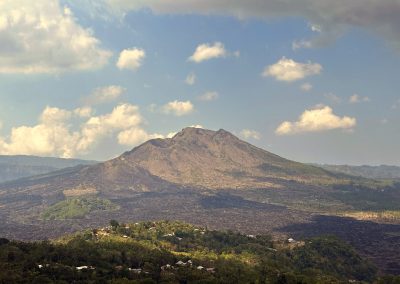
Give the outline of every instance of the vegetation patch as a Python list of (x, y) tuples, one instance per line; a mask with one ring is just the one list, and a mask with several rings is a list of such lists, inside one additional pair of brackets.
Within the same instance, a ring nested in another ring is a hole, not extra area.
[(110, 200), (98, 198), (92, 198), (73, 198), (64, 200), (55, 204), (50, 207), (42, 214), (42, 218), (46, 220), (57, 220), (72, 219), (81, 218), (94, 211), (109, 211), (118, 209), (118, 206), (111, 202)]
[(51, 242), (33, 242), (29, 243), (6, 241), (0, 243), (0, 283), (294, 283), (398, 283), (399, 277), (387, 277), (379, 279), (375, 268), (362, 258), (347, 244), (333, 237), (323, 237), (300, 241), (295, 240), (276, 242), (268, 235), (246, 235), (230, 231), (214, 231), (184, 223), (167, 221), (159, 222), (147, 222), (131, 224), (120, 224), (113, 219), (108, 227), (83, 232)]
[(392, 221), (396, 221), (400, 220), (400, 210), (396, 211), (376, 211), (378, 212), (372, 211), (365, 211), (349, 212), (344, 214), (344, 216), (354, 218), (358, 220), (367, 220)]

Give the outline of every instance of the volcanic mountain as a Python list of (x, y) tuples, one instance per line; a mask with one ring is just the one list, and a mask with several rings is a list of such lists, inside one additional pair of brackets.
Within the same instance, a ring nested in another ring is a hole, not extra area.
[(217, 189), (255, 188), (280, 188), (285, 181), (293, 181), (309, 183), (318, 180), (328, 182), (336, 179), (335, 175), (317, 167), (288, 160), (256, 147), (239, 139), (230, 133), (224, 130), (213, 131), (199, 128), (186, 128), (171, 138), (150, 140), (112, 160), (94, 165), (77, 167), (41, 176), (19, 180), (1, 186), (2, 190), (0, 194), (5, 194), (6, 190), (19, 194), (23, 192), (36, 195), (53, 195), (62, 193), (66, 196), (93, 194), (102, 192), (110, 195), (135, 191), (139, 192), (177, 186), (182, 187)]
[(320, 168), (299, 163), (288, 160), (254, 146), (239, 139), (223, 129), (216, 131), (197, 128), (186, 128), (169, 139), (159, 139), (151, 140), (122, 155), (119, 160), (134, 164), (145, 169), (153, 175), (172, 183), (194, 187), (200, 187), (216, 189), (220, 188), (281, 187), (275, 181), (277, 179), (309, 182), (316, 179), (323, 180), (329, 180), (335, 178), (331, 173)]

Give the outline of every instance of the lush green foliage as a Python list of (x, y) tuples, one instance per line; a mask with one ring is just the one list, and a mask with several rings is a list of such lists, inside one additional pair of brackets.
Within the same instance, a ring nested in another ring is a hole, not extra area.
[[(335, 238), (327, 237), (292, 243), (273, 242), (269, 236), (248, 236), (232, 232), (212, 231), (183, 223), (166, 221), (164, 222), (150, 222), (122, 225), (112, 222), (114, 226), (85, 232), (63, 238), (54, 242), (27, 243), (19, 242), (8, 242), (4, 238), (0, 243), (0, 283), (344, 283), (354, 279), (357, 283), (371, 283), (376, 280), (376, 270), (358, 256), (351, 247)], [(394, 277), (386, 277), (393, 283), (397, 283)]]
[(42, 215), (43, 219), (50, 220), (54, 219), (58, 220), (79, 218), (83, 217), (87, 214), (94, 211), (110, 210), (114, 210), (118, 208), (117, 206), (110, 201), (106, 199), (94, 198), (70, 198), (57, 203), (48, 208)]

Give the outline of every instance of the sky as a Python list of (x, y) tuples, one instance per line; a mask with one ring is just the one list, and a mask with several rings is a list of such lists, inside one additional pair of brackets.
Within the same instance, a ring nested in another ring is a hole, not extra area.
[(257, 146), (287, 158), (303, 162), (337, 164), (400, 165), (400, 79), (400, 0), (245, 0), (35, 0), (1, 0), (0, 5), (0, 155), (18, 154), (102, 160), (111, 159), (151, 138), (168, 138), (187, 126), (217, 130), (222, 128)]

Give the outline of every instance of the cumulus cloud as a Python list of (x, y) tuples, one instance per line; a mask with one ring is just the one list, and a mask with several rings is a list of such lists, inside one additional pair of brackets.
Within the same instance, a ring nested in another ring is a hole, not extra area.
[(86, 118), (91, 116), (93, 113), (93, 111), (91, 107), (85, 106), (87, 107), (76, 108), (73, 113), (77, 116), (82, 118)]
[(197, 77), (196, 79), (196, 74), (192, 72), (190, 73), (189, 73), (185, 80), (186, 84), (189, 85), (194, 85), (196, 81)]
[(55, 107), (51, 107), (47, 106), (43, 111), (40, 117), (40, 122), (47, 125), (64, 123), (66, 121), (70, 119), (72, 114), (70, 111), (62, 109)]
[(188, 60), (193, 62), (198, 63), (212, 59), (217, 58), (226, 57), (228, 53), (225, 48), (223, 44), (220, 42), (216, 42), (213, 44), (209, 44), (207, 43), (199, 45), (196, 49), (192, 56), (189, 57)]
[(309, 21), (311, 29), (317, 32), (316, 36), (308, 40), (310, 47), (319, 47), (330, 43), (335, 40), (353, 27), (364, 29), (386, 39), (389, 44), (400, 51), (400, 39), (397, 34), (400, 27), (399, 17), (400, 11), (400, 2), (396, 0), (351, 0), (339, 0), (335, 1), (329, 0), (249, 0), (245, 1), (239, 0), (205, 0), (201, 1), (193, 0), (160, 0), (142, 1), (120, 0), (106, 0), (112, 9), (123, 13), (144, 8), (150, 8), (154, 13), (179, 14), (190, 14), (195, 13), (207, 15), (231, 15), (241, 19), (248, 18), (271, 19), (279, 17), (301, 17)]
[(332, 109), (328, 106), (319, 106), (315, 108), (310, 110), (306, 110), (299, 118), (298, 120), (294, 122), (286, 121), (280, 124), (276, 131), (275, 131), (277, 135), (288, 135), (300, 133), (311, 132), (316, 132), (329, 130), (338, 129), (352, 130), (356, 125), (356, 119), (351, 117), (346, 116), (340, 117), (334, 114)]
[(207, 92), (199, 96), (198, 99), (202, 101), (212, 101), (218, 99), (219, 95), (218, 92), (212, 91), (208, 92)]
[(93, 91), (91, 95), (83, 99), (84, 102), (89, 105), (106, 103), (114, 101), (120, 97), (126, 90), (126, 89), (120, 86), (116, 85), (111, 85), (109, 86), (108, 86), (97, 88)]
[(137, 145), (151, 139), (160, 138), (164, 138), (164, 136), (160, 134), (151, 134), (147, 133), (144, 129), (140, 128), (133, 128), (126, 130), (119, 133), (117, 138), (120, 145), (134, 146)]
[(67, 71), (97, 69), (103, 67), (108, 61), (112, 53), (100, 47), (100, 41), (94, 37), (93, 32), (80, 26), (76, 21), (70, 9), (66, 7), (62, 8), (57, 0), (1, 0), (0, 5), (0, 73), (22, 74), (49, 73), (59, 73)]
[[(179, 131), (174, 131), (176, 132), (171, 132), (166, 135), (165, 138), (171, 138), (175, 136), (178, 132)], [(201, 125), (197, 124), (198, 125), (191, 125), (188, 127), (198, 128), (202, 129), (205, 128)]]
[(247, 139), (251, 138), (252, 139), (259, 140), (261, 138), (261, 134), (258, 132), (254, 130), (248, 129), (243, 129), (240, 133), (240, 134), (243, 138)]
[(146, 56), (145, 50), (137, 48), (134, 48), (130, 49), (126, 49), (120, 52), (119, 58), (116, 64), (117, 67), (122, 70), (123, 69), (133, 70), (134, 71), (140, 68), (144, 59)]
[(194, 105), (189, 101), (178, 101), (176, 100), (168, 103), (162, 107), (162, 111), (166, 114), (172, 114), (176, 116), (181, 116), (189, 114), (193, 112), (194, 110)]
[(301, 90), (305, 92), (309, 92), (313, 89), (313, 85), (309, 83), (305, 83), (301, 85), (300, 88)]
[(46, 107), (39, 118), (39, 124), (32, 126), (22, 126), (12, 128), (10, 136), (6, 139), (2, 137), (0, 139), (0, 153), (9, 155), (18, 154), (41, 155), (54, 155), (64, 157), (70, 157), (74, 155), (74, 147), (79, 139), (79, 133), (70, 131), (68, 124), (68, 122), (72, 115), (72, 112), (54, 107)]
[[(21, 154), (47, 156), (55, 156), (69, 158), (86, 154), (92, 150), (103, 138), (116, 136), (118, 144), (134, 146), (149, 139), (162, 136), (161, 135), (148, 133), (142, 128), (143, 119), (137, 106), (128, 104), (123, 104), (116, 107), (109, 113), (103, 115), (87, 117), (89, 113), (89, 109), (80, 108), (71, 111), (54, 107), (46, 107), (43, 111), (39, 118), (38, 124), (33, 126), (21, 126), (12, 128), (10, 135), (7, 137), (0, 137), (0, 154)], [(78, 121), (78, 125), (73, 125), (76, 118)]]
[(120, 131), (136, 128), (142, 123), (142, 117), (140, 114), (138, 106), (127, 104), (122, 104), (114, 108), (112, 112), (104, 115), (92, 117), (81, 126), (81, 138), (77, 146), (78, 150), (83, 152), (90, 148), (91, 146), (96, 144), (101, 138), (108, 136), (119, 130)]
[(353, 94), (349, 99), (349, 103), (353, 104), (365, 102), (370, 102), (370, 98), (368, 97), (363, 97), (357, 94)]
[(303, 79), (309, 76), (320, 74), (322, 70), (321, 64), (308, 62), (309, 63), (300, 63), (288, 58), (283, 57), (276, 63), (272, 65), (266, 67), (262, 75), (265, 77), (274, 77), (276, 80), (290, 82)]

